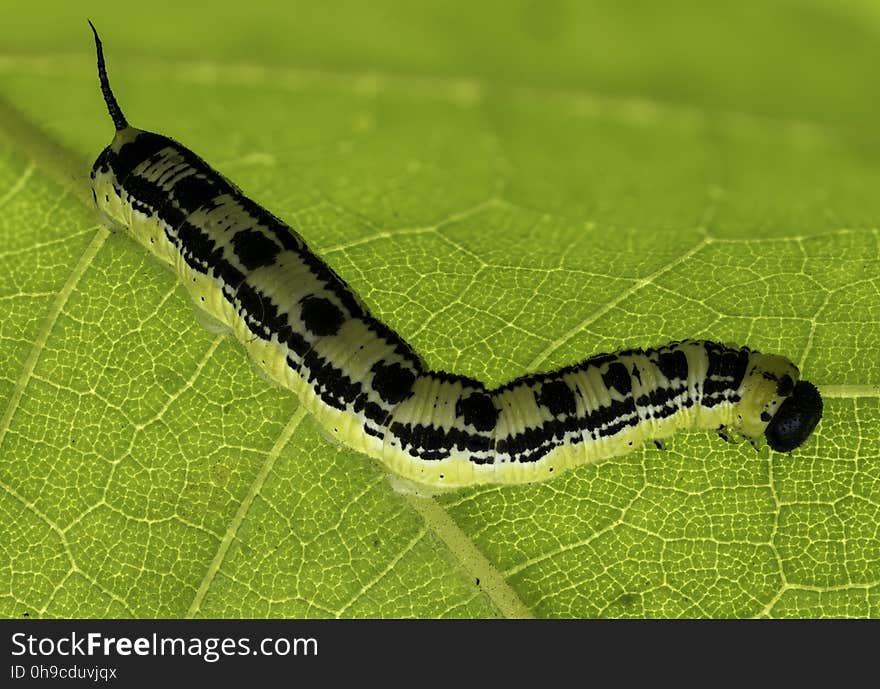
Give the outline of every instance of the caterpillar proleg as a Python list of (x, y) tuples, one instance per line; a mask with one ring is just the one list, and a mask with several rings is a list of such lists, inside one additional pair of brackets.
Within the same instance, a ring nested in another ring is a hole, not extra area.
[(101, 90), (116, 132), (90, 170), (96, 208), (114, 224), (122, 227), (158, 259), (170, 265), (204, 312), (232, 332), (256, 363), (273, 380), (297, 394), (302, 404), (335, 439), (380, 461), (397, 476), (430, 487), (457, 487), (480, 483), (515, 483), (544, 480), (572, 467), (627, 453), (650, 439), (657, 442), (683, 429), (713, 430), (725, 438), (732, 434), (757, 442), (763, 436), (774, 451), (789, 452), (805, 442), (822, 416), (822, 399), (814, 385), (799, 379), (798, 367), (784, 357), (705, 340), (687, 340), (656, 347), (596, 355), (560, 370), (523, 376), (492, 390), (468, 377), (428, 369), (404, 338), (373, 316), (344, 280), (312, 252), (298, 233), (249, 198), (188, 148), (165, 136), (129, 126), (110, 88), (100, 39), (93, 25)]

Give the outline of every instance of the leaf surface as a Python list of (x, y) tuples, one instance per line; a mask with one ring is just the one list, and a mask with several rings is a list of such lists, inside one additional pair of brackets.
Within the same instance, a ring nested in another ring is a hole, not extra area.
[(472, 488), (429, 499), (396, 493), (376, 463), (328, 442), (291, 395), (264, 382), (234, 342), (203, 330), (174, 279), (125, 236), (99, 228), (87, 184), (88, 167), (113, 133), (98, 93), (89, 28), (68, 3), (16, 7), (0, 64), (0, 558), (0, 614), (7, 616), (261, 617), (266, 616), (877, 616), (880, 612), (880, 232), (880, 150), (872, 86), (880, 52), (880, 13), (864, 2), (745, 2), (729, 9), (685, 1), (627, 8), (616, 2), (437, 4), (352, 1), (317, 7), (266, 3), (222, 6), (209, 14), (161, 1), (125, 16), (118, 4), (93, 2), (117, 96), (132, 123), (182, 140), (301, 234), (431, 365), (496, 384), (530, 371), (555, 368), (597, 353), (691, 337), (734, 342), (789, 356), (826, 395), (826, 414), (812, 440), (789, 457), (725, 444), (705, 434), (678, 435), (660, 452), (652, 447), (532, 486)]

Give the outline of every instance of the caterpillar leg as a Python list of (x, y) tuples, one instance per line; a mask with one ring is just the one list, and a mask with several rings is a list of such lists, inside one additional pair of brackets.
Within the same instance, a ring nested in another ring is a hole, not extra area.
[(718, 436), (727, 443), (736, 444), (741, 441), (747, 441), (756, 452), (756, 453), (761, 454), (761, 447), (756, 439), (731, 429), (726, 426), (719, 426), (717, 430)]
[(204, 310), (194, 297), (193, 302), (193, 310), (197, 321), (201, 327), (211, 334), (222, 335), (230, 335), (231, 331), (230, 327)]
[(718, 427), (717, 432), (718, 437), (724, 441), (728, 443), (735, 443), (727, 427), (722, 425)]
[(431, 486), (408, 479), (394, 473), (387, 473), (386, 479), (393, 490), (400, 495), (410, 495), (423, 498), (429, 498), (438, 496), (455, 490), (455, 488), (441, 485), (435, 485)]
[(96, 213), (100, 225), (101, 225), (111, 232), (115, 233), (119, 231), (124, 231), (128, 229), (127, 227), (114, 218), (102, 208), (98, 202), (93, 190), (93, 197), (95, 198), (96, 208)]

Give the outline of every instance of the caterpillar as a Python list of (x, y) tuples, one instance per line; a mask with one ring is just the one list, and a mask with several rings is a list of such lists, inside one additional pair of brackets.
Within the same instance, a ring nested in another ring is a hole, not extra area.
[(821, 417), (823, 404), (816, 386), (799, 378), (799, 369), (787, 358), (706, 340), (687, 340), (656, 347), (595, 355), (559, 370), (522, 376), (492, 390), (473, 378), (429, 369), (400, 334), (373, 316), (350, 286), (317, 256), (296, 231), (263, 208), (189, 149), (170, 138), (129, 125), (111, 89), (99, 35), (92, 22), (100, 87), (116, 135), (95, 161), (90, 174), (95, 206), (110, 225), (123, 228), (160, 261), (170, 264), (199, 307), (231, 331), (263, 372), (299, 397), (301, 403), (334, 438), (384, 464), (394, 475), (428, 488), (458, 487), (481, 483), (516, 483), (541, 481), (576, 466), (627, 453), (648, 440), (658, 441), (686, 428), (716, 431), (726, 440), (739, 435), (755, 444), (763, 434), (772, 450), (787, 453), (805, 443)]

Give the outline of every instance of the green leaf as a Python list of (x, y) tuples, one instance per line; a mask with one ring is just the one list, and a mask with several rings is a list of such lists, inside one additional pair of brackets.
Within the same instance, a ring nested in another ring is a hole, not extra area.
[(696, 432), (675, 437), (664, 452), (649, 448), (532, 486), (473, 488), (432, 499), (396, 494), (377, 463), (328, 442), (291, 395), (264, 382), (235, 343), (202, 330), (175, 279), (124, 236), (100, 228), (91, 206), (86, 171), (113, 133), (98, 91), (90, 31), (71, 3), (8, 7), (0, 77), (0, 516), (0, 615), (19, 616), (874, 616), (880, 615), (880, 356), (880, 140), (876, 124), (875, 67), (880, 61), (880, 11), (868, 2), (619, 3), (615, 2), (395, 3), (354, 1), (332, 5), (230, 4), (205, 13), (174, 2), (153, 2), (133, 14), (108, 1), (91, 15), (104, 40), (116, 93), (131, 123), (181, 139), (292, 226), (432, 365), (497, 383), (532, 370), (555, 368), (595, 353), (695, 336), (735, 342), (791, 357), (824, 392), (827, 410), (813, 439), (790, 456), (751, 451)]

